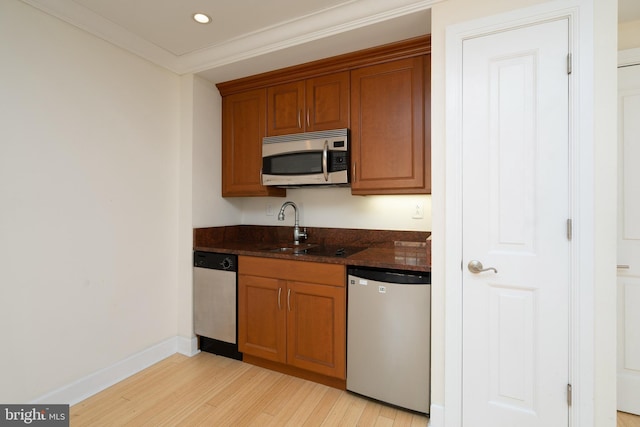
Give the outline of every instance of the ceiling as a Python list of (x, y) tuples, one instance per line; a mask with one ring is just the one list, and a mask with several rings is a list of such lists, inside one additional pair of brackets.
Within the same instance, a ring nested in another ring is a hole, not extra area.
[[(404, 39), (430, 33), (430, 7), (441, 0), (239, 0), (231, 1), (187, 0), (21, 0), (24, 2), (179, 74), (197, 73), (214, 82), (223, 81)], [(196, 23), (191, 17), (196, 12), (207, 13), (213, 21), (205, 25)]]
[[(441, 0), (245, 0), (226, 1), (194, 0), (21, 0), (33, 6), (179, 74), (196, 73), (213, 82), (218, 82), (254, 74), (429, 33), (431, 29), (430, 7)], [(640, 0), (619, 0), (619, 22), (640, 19)], [(207, 13), (213, 21), (205, 25), (194, 22), (191, 16), (197, 12)]]

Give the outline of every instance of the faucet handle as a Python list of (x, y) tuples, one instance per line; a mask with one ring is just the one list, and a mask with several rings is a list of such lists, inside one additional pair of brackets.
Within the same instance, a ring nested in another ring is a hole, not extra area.
[(296, 245), (300, 243), (300, 240), (306, 240), (308, 236), (307, 235), (307, 227), (306, 227), (301, 230), (300, 229), (297, 224), (293, 227), (293, 243), (296, 244)]
[(307, 231), (306, 227), (301, 230), (298, 227), (294, 227), (294, 240), (296, 244), (301, 240), (305, 240), (308, 238)]

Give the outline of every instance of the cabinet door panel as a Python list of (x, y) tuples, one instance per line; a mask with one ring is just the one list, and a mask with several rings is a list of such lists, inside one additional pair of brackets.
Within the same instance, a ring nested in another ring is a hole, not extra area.
[(288, 317), (287, 360), (288, 364), (304, 369), (326, 375), (343, 379), (345, 378), (346, 342), (346, 301), (344, 288), (319, 285), (308, 283), (289, 281), (288, 285), (290, 292), (288, 303)]
[(303, 117), (304, 103), (304, 96), (305, 86), (303, 81), (274, 86), (267, 89), (267, 117), (268, 123), (267, 132), (269, 136), (299, 133), (304, 131), (304, 121)]
[(345, 128), (349, 128), (349, 97), (350, 77), (349, 72), (342, 72), (328, 75), (307, 80), (306, 85), (306, 108), (305, 115), (306, 131), (315, 131)]
[(286, 362), (286, 312), (283, 305), (286, 291), (286, 282), (275, 279), (244, 275), (240, 274), (238, 278), (239, 303), (238, 312), (238, 335), (239, 351), (269, 360), (280, 362)]
[(423, 56), (361, 68), (351, 72), (351, 104), (352, 114), (351, 127), (353, 175), (352, 194), (426, 193), (427, 157), (425, 151), (425, 69)]
[(230, 95), (223, 98), (222, 148), (222, 193), (223, 197), (234, 196), (283, 196), (285, 193), (283, 189), (262, 186), (260, 174), (262, 166), (262, 140), (265, 135), (266, 117), (266, 93), (263, 89), (248, 92)]

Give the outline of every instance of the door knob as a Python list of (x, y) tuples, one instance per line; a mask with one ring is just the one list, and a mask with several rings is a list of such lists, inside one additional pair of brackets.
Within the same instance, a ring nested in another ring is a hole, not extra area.
[(468, 264), (468, 270), (472, 273), (477, 274), (486, 271), (493, 270), (496, 274), (498, 273), (497, 269), (493, 268), (494, 267), (484, 268), (482, 263), (480, 261), (476, 260), (471, 260)]

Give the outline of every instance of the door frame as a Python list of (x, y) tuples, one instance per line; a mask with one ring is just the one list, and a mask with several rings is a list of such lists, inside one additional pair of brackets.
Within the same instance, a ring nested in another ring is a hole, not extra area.
[[(621, 67), (630, 66), (636, 66), (640, 67), (640, 48), (632, 48), (634, 49), (629, 49), (618, 51), (618, 71)], [(618, 376), (618, 366), (616, 366), (616, 379)]]
[(573, 58), (573, 70), (569, 85), (569, 154), (570, 212), (573, 222), (573, 237), (571, 241), (570, 280), (569, 371), (570, 381), (573, 387), (573, 402), (569, 409), (569, 425), (593, 426), (596, 418), (594, 407), (596, 371), (594, 349), (596, 338), (594, 329), (596, 285), (595, 270), (595, 217), (593, 208), (596, 198), (593, 186), (595, 167), (595, 138), (592, 119), (595, 106), (593, 95), (595, 54), (593, 1), (563, 0), (549, 2), (519, 10), (447, 27), (445, 44), (446, 52), (446, 131), (444, 196), (446, 217), (445, 225), (446, 251), (444, 255), (445, 298), (444, 371), (444, 401), (443, 416), (447, 427), (457, 427), (462, 425), (462, 241), (462, 101), (462, 48), (465, 40), (547, 21), (565, 18), (569, 19), (569, 49)]

